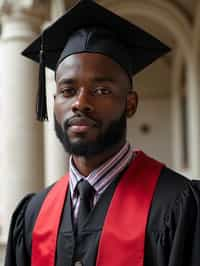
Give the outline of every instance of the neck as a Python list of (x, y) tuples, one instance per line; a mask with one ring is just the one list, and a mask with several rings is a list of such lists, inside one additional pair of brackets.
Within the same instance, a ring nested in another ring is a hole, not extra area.
[(100, 166), (100, 165), (113, 156), (122, 148), (125, 143), (125, 140), (122, 141), (110, 149), (100, 154), (95, 155), (91, 157), (78, 156), (72, 155), (73, 161), (76, 167), (80, 173), (84, 176), (88, 176), (92, 171)]

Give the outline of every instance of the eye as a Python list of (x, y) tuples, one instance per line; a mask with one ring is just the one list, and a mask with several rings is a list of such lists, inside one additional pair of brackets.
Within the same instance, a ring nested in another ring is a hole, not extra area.
[(111, 89), (110, 88), (102, 87), (98, 87), (94, 89), (94, 94), (101, 95), (108, 95), (112, 93)]
[(72, 87), (64, 87), (66, 88), (61, 88), (60, 92), (63, 96), (64, 97), (71, 97), (75, 95), (76, 93), (76, 89)]

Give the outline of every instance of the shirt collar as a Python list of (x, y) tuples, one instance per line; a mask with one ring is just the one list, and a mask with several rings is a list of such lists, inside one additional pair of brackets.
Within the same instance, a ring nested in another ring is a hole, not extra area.
[(70, 188), (70, 190), (72, 197), (73, 198), (76, 188), (78, 182), (83, 179), (86, 179), (90, 184), (98, 193), (102, 193), (106, 188), (112, 181), (128, 164), (132, 158), (133, 154), (133, 152), (129, 143), (126, 143), (120, 150), (119, 152), (95, 169), (86, 177), (80, 174), (78, 170), (75, 166), (73, 162), (72, 156), (70, 156), (69, 163)]

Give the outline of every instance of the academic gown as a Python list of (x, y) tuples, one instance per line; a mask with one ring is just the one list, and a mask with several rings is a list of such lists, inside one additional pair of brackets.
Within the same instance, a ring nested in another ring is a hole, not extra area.
[[(180, 175), (165, 167), (162, 170), (157, 183), (149, 213), (146, 229), (144, 262), (144, 266), (200, 266), (200, 182), (192, 182)], [(31, 246), (31, 236), (34, 224), (43, 201), (51, 187), (35, 195), (29, 195), (23, 199), (13, 214), (8, 241), (5, 266), (30, 266)], [(57, 242), (56, 266), (68, 266), (67, 259), (67, 255), (65, 251), (66, 245), (72, 245), (74, 240), (73, 235), (73, 226), (71, 218), (71, 214), (70, 205), (66, 206), (70, 201), (66, 200)], [(101, 227), (108, 207), (118, 181), (115, 181), (102, 196), (93, 211), (93, 217), (87, 225), (90, 228), (96, 228), (98, 232), (96, 236), (98, 240), (101, 231)], [(95, 266), (95, 262), (91, 261), (87, 266)]]

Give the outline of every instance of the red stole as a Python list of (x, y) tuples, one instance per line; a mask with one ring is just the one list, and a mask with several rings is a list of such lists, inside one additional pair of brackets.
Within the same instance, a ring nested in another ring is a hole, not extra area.
[[(96, 266), (105, 266), (109, 265), (114, 266), (130, 265), (139, 266), (143, 266), (144, 256), (145, 233), (149, 210), (158, 178), (164, 165), (146, 156), (143, 152), (139, 151), (129, 167), (121, 179), (115, 191), (106, 216), (99, 244)], [(55, 266), (55, 259), (57, 236), (65, 198), (68, 187), (68, 176), (65, 176), (56, 183), (47, 195), (43, 203), (34, 227), (32, 241), (32, 251), (31, 266)]]

